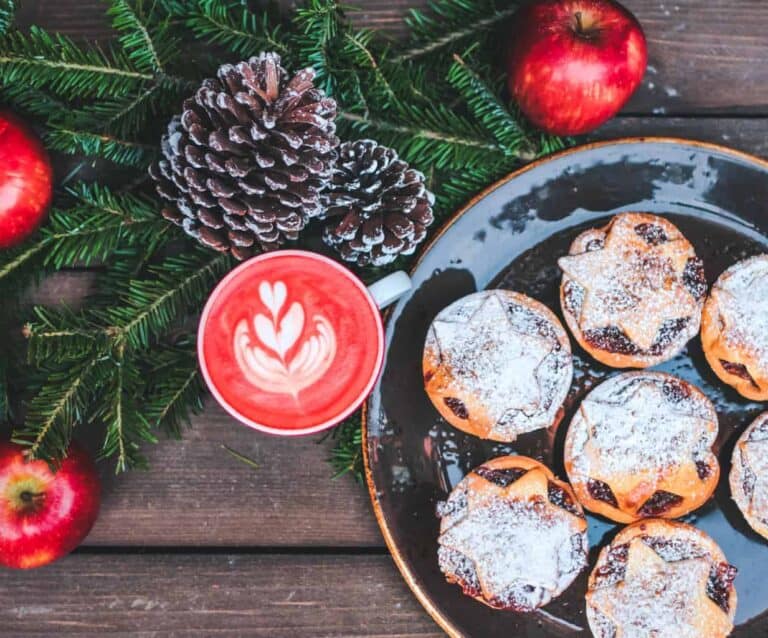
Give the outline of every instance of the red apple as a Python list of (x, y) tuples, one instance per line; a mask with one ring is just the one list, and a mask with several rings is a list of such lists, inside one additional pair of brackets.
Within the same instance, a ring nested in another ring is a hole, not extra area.
[(645, 37), (638, 21), (628, 10), (613, 0), (535, 0), (519, 9), (514, 19), (508, 63), (508, 88), (524, 114), (541, 130), (560, 135), (573, 135), (585, 133), (599, 126), (619, 111), (640, 83), (647, 64), (647, 50)]
[(100, 484), (93, 461), (83, 449), (73, 444), (59, 469), (54, 474), (46, 462), (38, 460), (27, 461), (22, 446), (8, 442), (0, 442), (0, 564), (14, 568), (33, 568), (47, 564), (67, 554), (77, 547), (88, 534), (96, 519), (100, 500)]
[(0, 249), (17, 245), (30, 235), (40, 224), (45, 216), (52, 197), (52, 171), (48, 156), (41, 142), (29, 128), (18, 118), (8, 111), (0, 111)]

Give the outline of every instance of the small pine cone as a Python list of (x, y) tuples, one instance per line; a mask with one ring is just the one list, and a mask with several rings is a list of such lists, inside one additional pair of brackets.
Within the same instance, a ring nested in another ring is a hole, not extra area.
[(399, 159), (395, 150), (378, 144), (372, 140), (359, 140), (355, 142), (342, 144), (330, 184), (323, 194), (324, 209), (320, 218), (330, 220), (324, 228), (323, 237), (325, 243), (336, 248), (343, 259), (361, 266), (369, 265), (380, 266), (393, 262), (399, 255), (411, 255), (426, 236), (427, 229), (434, 221), (432, 206), (435, 198), (426, 188), (424, 174), (408, 167), (407, 163)]
[(149, 169), (159, 195), (170, 203), (161, 213), (205, 245), (243, 259), (258, 251), (276, 249), (287, 240), (295, 240), (311, 218), (321, 213), (320, 192), (330, 179), (339, 141), (335, 134), (336, 102), (313, 85), (314, 71), (308, 68), (290, 77), (280, 64), (280, 57), (273, 53), (264, 53), (236, 65), (220, 66), (216, 79), (205, 80), (195, 94), (184, 102), (182, 114), (172, 119), (162, 140), (163, 159)]

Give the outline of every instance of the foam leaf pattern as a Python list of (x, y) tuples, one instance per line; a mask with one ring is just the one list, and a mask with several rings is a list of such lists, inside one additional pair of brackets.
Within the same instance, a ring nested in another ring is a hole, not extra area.
[[(299, 393), (317, 382), (327, 372), (334, 360), (337, 346), (336, 335), (330, 322), (323, 315), (315, 314), (311, 320), (313, 329), (300, 344), (305, 327), (306, 315), (304, 307), (298, 302), (293, 302), (281, 318), (280, 313), (287, 299), (288, 288), (281, 280), (272, 285), (265, 280), (259, 287), (260, 299), (270, 312), (271, 318), (258, 312), (252, 319), (252, 331), (247, 320), (243, 319), (237, 324), (233, 339), (234, 354), (243, 375), (254, 386), (263, 391), (281, 394), (289, 394), (298, 399)], [(289, 358), (288, 353), (298, 345), (298, 350)]]

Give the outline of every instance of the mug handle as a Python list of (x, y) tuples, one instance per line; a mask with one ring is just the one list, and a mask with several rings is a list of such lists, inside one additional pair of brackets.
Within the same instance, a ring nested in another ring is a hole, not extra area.
[(408, 274), (403, 271), (396, 271), (375, 282), (367, 288), (377, 306), (382, 309), (396, 301), (412, 288), (412, 283)]

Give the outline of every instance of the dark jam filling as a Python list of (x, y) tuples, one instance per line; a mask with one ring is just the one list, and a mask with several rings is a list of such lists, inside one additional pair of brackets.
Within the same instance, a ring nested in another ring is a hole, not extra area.
[(662, 354), (677, 338), (686, 327), (690, 320), (689, 316), (683, 318), (666, 320), (662, 325), (655, 341), (649, 349), (648, 352), (652, 355), (656, 356)]
[(626, 564), (628, 560), (629, 544), (619, 544), (621, 545), (611, 546), (607, 551), (605, 562), (595, 570), (595, 575), (598, 580), (615, 577), (622, 580), (626, 570)]
[(586, 342), (595, 348), (617, 354), (631, 355), (639, 353), (638, 348), (626, 335), (623, 331), (616, 327), (609, 327), (607, 328), (588, 330), (584, 332), (584, 338)]
[(736, 363), (720, 359), (720, 362), (725, 371), (732, 375), (736, 376), (745, 380), (748, 380), (755, 389), (759, 389), (759, 387), (749, 372), (744, 364)]
[(737, 573), (737, 568), (725, 562), (722, 562), (712, 567), (707, 585), (706, 592), (709, 598), (719, 606), (725, 613), (729, 613), (730, 609), (729, 599), (735, 577)]
[(703, 262), (700, 258), (693, 257), (688, 259), (682, 277), (683, 284), (697, 300), (703, 299), (707, 291), (707, 285)]
[(583, 518), (584, 516), (582, 512), (578, 509), (573, 500), (566, 490), (549, 480), (548, 485), (548, 500), (553, 504), (564, 509), (574, 515)]
[(465, 404), (459, 399), (451, 397), (444, 397), (443, 401), (448, 408), (460, 419), (469, 419), (469, 413), (467, 408)]
[(634, 229), (636, 234), (645, 240), (650, 245), (654, 246), (666, 243), (669, 239), (663, 228), (655, 224), (649, 223), (643, 223), (638, 225)]
[(638, 514), (642, 516), (658, 516), (664, 513), (683, 502), (683, 497), (663, 490), (659, 490), (654, 493), (643, 505), (638, 511)]
[(590, 478), (587, 483), (587, 488), (589, 493), (594, 499), (608, 503), (614, 507), (618, 507), (618, 502), (612, 490), (608, 484), (597, 479), (592, 479)]
[(592, 252), (598, 250), (603, 249), (605, 245), (605, 238), (595, 238), (588, 241), (585, 247), (587, 252)]
[(672, 403), (679, 403), (688, 399), (691, 397), (691, 390), (689, 385), (685, 382), (678, 379), (666, 379), (663, 384), (662, 388), (665, 398)]
[(705, 481), (712, 473), (712, 469), (710, 465), (702, 461), (695, 461), (697, 473), (701, 481)]
[(432, 379), (434, 375), (434, 371), (430, 370), (431, 371), (427, 371), (424, 375), (424, 380), (425, 384), (428, 384), (431, 379)]
[(667, 320), (661, 327), (655, 341), (649, 349), (644, 352), (634, 344), (628, 336), (619, 328), (612, 327), (584, 331), (584, 338), (592, 347), (612, 353), (625, 355), (646, 354), (657, 356), (663, 354), (668, 347), (676, 341), (680, 334), (688, 325), (690, 318), (684, 318)]
[(521, 478), (528, 470), (518, 468), (494, 469), (484, 466), (476, 467), (475, 473), (491, 483), (501, 487), (507, 487)]

